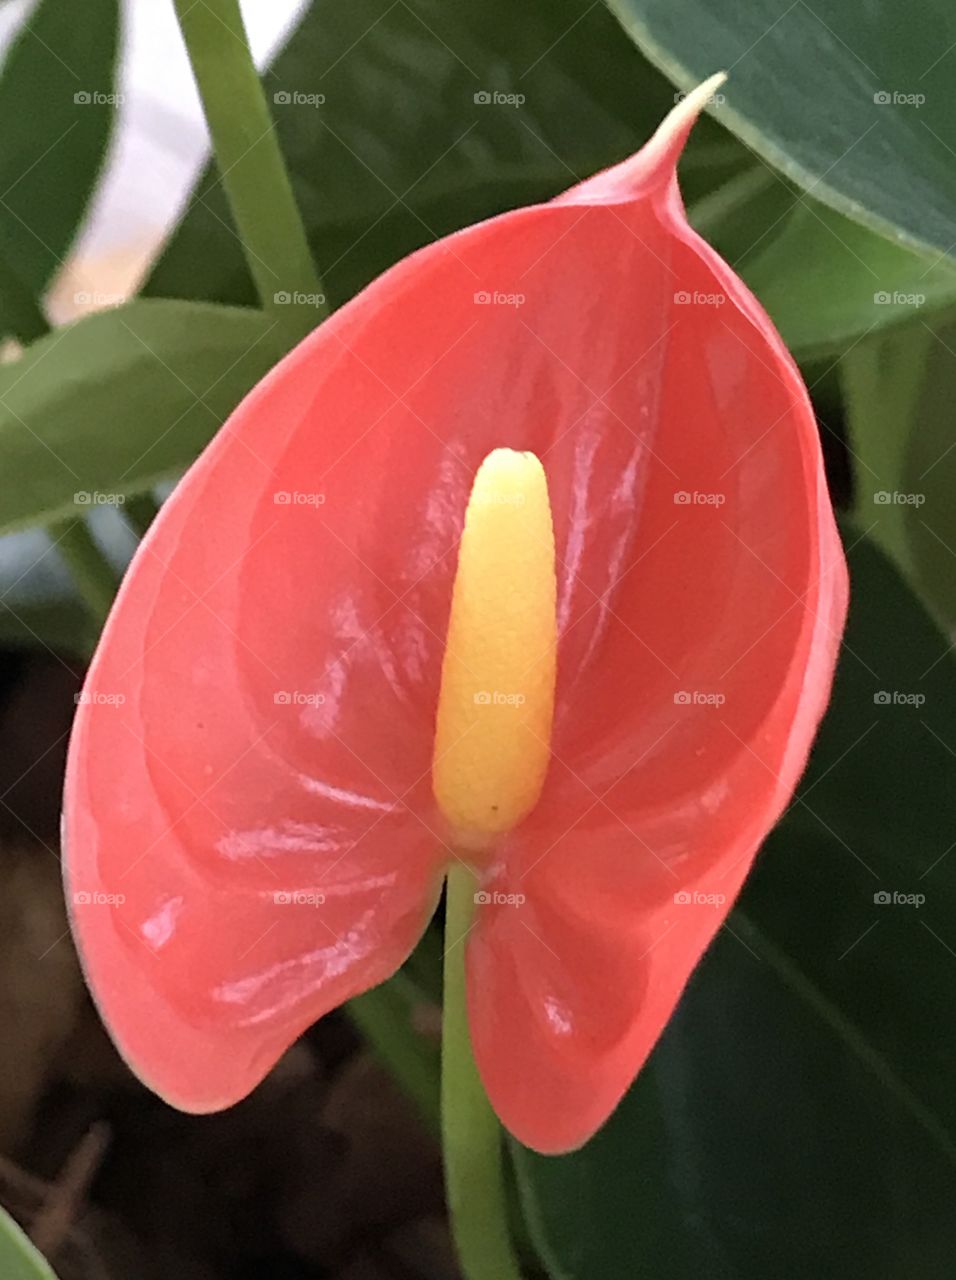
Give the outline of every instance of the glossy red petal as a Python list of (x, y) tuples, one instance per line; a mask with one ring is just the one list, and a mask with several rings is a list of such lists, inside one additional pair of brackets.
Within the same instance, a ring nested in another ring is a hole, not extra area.
[[(750, 803), (747, 855), (787, 793), (824, 694), (831, 654), (806, 634), (813, 601), (794, 606), (803, 623), (755, 635), (779, 601), (739, 608), (756, 581), (743, 550), (702, 519), (657, 543), (670, 479), (700, 485), (747, 431), (760, 462), (742, 469), (731, 524), (794, 589), (808, 589), (834, 537), (803, 392), (758, 308), (728, 274), (732, 326), (675, 298), (711, 259), (678, 218), (672, 167), (689, 115), (634, 159), (550, 205), (518, 211), (440, 241), (390, 271), (304, 342), (244, 403), (176, 491), (135, 559), (92, 666), (70, 749), (65, 818), (68, 881), (80, 951), (106, 1023), (136, 1070), (165, 1096), (190, 1109), (207, 1109), (240, 1098), (311, 1019), (388, 975), (409, 951), (432, 906), (444, 853), (429, 777), (439, 673), (462, 518), (475, 469), (495, 446), (535, 450), (548, 469), (559, 561), (560, 668), (555, 767), (540, 807), (510, 843), (509, 876), (540, 880), (542, 929), (565, 917), (579, 882), (578, 914), (625, 925), (637, 899), (653, 913), (667, 903), (661, 873), (645, 874), (618, 822), (591, 827), (600, 847), (547, 846), (587, 815), (595, 784), (615, 785), (614, 806), (669, 834), (664, 859), (687, 860), (686, 831), (705, 841), (700, 865), (714, 866), (741, 835), (741, 813)], [(669, 668), (703, 680), (725, 655), (741, 655), (741, 635), (766, 657), (743, 668), (760, 688), (732, 712), (740, 750), (712, 737), (702, 709), (690, 706), (668, 757), (657, 750), (667, 687), (647, 653), (670, 653)], [(474, 1009), (479, 1057), (496, 1106), (518, 1134), (547, 1149), (577, 1141), (594, 1119), (575, 1093), (550, 1135), (495, 1068), (538, 1049), (531, 1026), (501, 1025), (487, 1005)], [(615, 1044), (592, 1054), (605, 1115), (639, 1059), (635, 1023), (645, 1012), (622, 992)], [(473, 950), (495, 991), (515, 961), (504, 931), (479, 928)], [(552, 1098), (567, 1086), (565, 1042), (542, 1041), (538, 1069)], [(549, 969), (531, 967), (515, 994), (539, 1020)], [(745, 762), (752, 749), (783, 775), (772, 796)], [(682, 953), (672, 996), (655, 998), (654, 1028), (705, 941)], [(577, 972), (580, 931), (568, 926), (562, 964)], [(735, 810), (720, 789), (739, 777), (745, 789)], [(767, 505), (776, 505), (781, 530), (767, 532)], [(576, 992), (589, 999), (589, 959)], [(714, 827), (704, 839), (700, 814), (713, 811)], [(700, 573), (702, 542), (713, 565)]]
[[(502, 899), (483, 908), (469, 942), (469, 1008), (481, 1073), (500, 1118), (524, 1143), (547, 1153), (578, 1147), (606, 1119), (655, 1044), (690, 974), (733, 902), (760, 843), (792, 794), (826, 701), (845, 616), (847, 573), (824, 482), (816, 425), (801, 380), (766, 315), (730, 269), (688, 228), (672, 176), (674, 153), (660, 154), (661, 180), (655, 184), (642, 169), (629, 199), (626, 168), (594, 180), (601, 200), (612, 198), (623, 225), (636, 204), (655, 209), (656, 231), (647, 240), (668, 263), (674, 302), (662, 318), (665, 352), (650, 401), (635, 395), (621, 418), (647, 422), (646, 453), (628, 527), (616, 541), (593, 538), (582, 553), (561, 636), (552, 765), (541, 803), (507, 846), (489, 890)], [(573, 195), (586, 201), (590, 183)]]
[[(244, 403), (176, 490), (133, 562), (92, 664), (71, 745), (65, 803), (67, 873), (80, 952), (104, 1018), (129, 1061), (163, 1095), (195, 1110), (221, 1105), (251, 1088), (295, 1035), (333, 1005), (379, 981), (407, 954), (430, 908), (444, 851), (429, 782), (435, 710), (458, 539), (471, 482), (482, 458), (498, 444), (546, 455), (561, 555), (573, 566), (589, 509), (606, 512), (611, 537), (634, 522), (621, 485), (634, 482), (644, 445), (554, 351), (591, 349), (607, 320), (577, 307), (564, 314), (567, 280), (590, 276), (619, 220), (614, 212), (585, 223), (572, 205), (523, 210), (441, 242), (387, 274), (302, 344)], [(653, 387), (666, 285), (654, 253), (629, 235), (625, 254), (651, 286), (621, 345), (593, 351), (588, 372), (606, 386), (651, 354), (639, 381)], [(327, 896), (336, 909), (292, 911), (273, 897), (296, 889)], [(611, 277), (604, 305), (631, 312), (629, 275)], [(565, 597), (577, 590), (574, 567), (561, 582)], [(524, 302), (485, 301), (496, 290)]]

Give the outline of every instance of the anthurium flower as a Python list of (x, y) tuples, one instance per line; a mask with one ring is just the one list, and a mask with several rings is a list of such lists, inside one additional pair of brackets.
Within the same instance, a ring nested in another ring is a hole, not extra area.
[(797, 370), (763, 311), (734, 273), (687, 225), (675, 177), (677, 157), (712, 84), (682, 102), (642, 151), (548, 203), (513, 211), (440, 240), (389, 270), (286, 357), (237, 409), (170, 498), (136, 555), (92, 661), (71, 744), (65, 807), (66, 871), (74, 929), (91, 988), (118, 1047), (141, 1078), (175, 1106), (202, 1113), (244, 1097), (312, 1020), (390, 976), (411, 952), (434, 910), (447, 866), (463, 859), (478, 875), (474, 924), (464, 941), (471, 1034), (480, 1074), (499, 1117), (520, 1140), (545, 1153), (574, 1148), (605, 1120), (645, 1060), (795, 785), (827, 697), (845, 611), (845, 568), (825, 485), (814, 418)]

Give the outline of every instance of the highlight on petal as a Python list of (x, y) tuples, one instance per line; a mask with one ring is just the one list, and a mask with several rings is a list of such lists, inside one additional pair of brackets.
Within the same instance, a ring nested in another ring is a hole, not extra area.
[[(686, 225), (672, 171), (700, 98), (685, 101), (642, 153), (548, 204), (518, 210), (443, 239), (398, 264), (309, 336), (240, 406), (168, 500), (133, 562), (92, 663), (71, 744), (64, 815), (68, 891), (80, 953), (105, 1022), (135, 1071), (177, 1106), (206, 1111), (243, 1097), (310, 1021), (394, 972), (413, 946), (434, 906), (453, 834), (431, 791), (436, 718), (460, 542), (475, 473), (495, 449), (535, 454), (544, 469), (553, 524), (558, 635), (552, 753), (540, 800), (488, 860), (486, 882), (526, 897), (526, 906), (482, 906), (467, 945), (470, 1009), (478, 1064), (496, 1110), (520, 1140), (548, 1152), (583, 1142), (610, 1112), (649, 1050), (797, 778), (826, 697), (844, 611), (845, 571), (824, 485), (815, 426), (800, 378), (762, 310), (736, 277)], [(677, 902), (683, 891), (725, 895), (719, 907)]]
[[(645, 243), (654, 247), (674, 291), (663, 329), (652, 404), (638, 395), (629, 404), (611, 399), (628, 380), (597, 388), (624, 433), (638, 432), (646, 448), (638, 478), (625, 499), (636, 519), (616, 540), (606, 519), (601, 536), (582, 537), (564, 607), (558, 654), (558, 692), (551, 769), (538, 807), (509, 840), (469, 946), (469, 1010), (482, 1077), (503, 1123), (526, 1144), (547, 1154), (580, 1146), (605, 1120), (654, 1046), (699, 958), (728, 913), (759, 845), (791, 796), (827, 699), (846, 610), (846, 569), (825, 485), (815, 420), (798, 372), (756, 299), (687, 225), (673, 185), (659, 184), (650, 199), (658, 224)], [(626, 228), (616, 238), (624, 253)]]

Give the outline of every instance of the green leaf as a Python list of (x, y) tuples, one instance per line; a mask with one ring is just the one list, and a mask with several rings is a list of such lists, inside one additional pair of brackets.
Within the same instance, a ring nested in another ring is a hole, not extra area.
[(4, 1210), (0, 1209), (0, 1272), (5, 1280), (56, 1280), (54, 1273), (41, 1255), (14, 1221)]
[(950, 89), (956, 40), (956, 10), (945, 0), (923, 0), (917, 11), (894, 0), (848, 0), (826, 7), (778, 0), (609, 0), (611, 7), (643, 52), (674, 81), (686, 89), (722, 68), (731, 73), (717, 117), (762, 158), (832, 208), (914, 248), (949, 254), (956, 240), (956, 101)]
[(688, 207), (688, 217), (693, 227), (739, 272), (751, 257), (782, 234), (799, 200), (791, 186), (761, 163), (751, 166), (731, 178)]
[[(603, 7), (580, 0), (532, 0), (518, 9), (502, 0), (476, 6), (461, 0), (354, 0), (349, 5), (313, 4), (265, 80), (283, 149), (320, 271), (333, 302), (340, 303), (401, 257), (437, 237), (504, 210), (549, 197), (639, 147), (674, 102), (674, 88), (647, 64)], [(148, 294), (236, 302), (251, 301), (251, 286), (217, 177), (209, 170), (200, 181), (185, 218), (148, 283)], [(745, 149), (708, 121), (695, 135), (682, 172), (689, 198), (708, 190), (751, 159)]]
[(813, 200), (804, 199), (774, 241), (742, 264), (742, 274), (771, 316), (791, 350), (805, 360), (844, 352), (860, 338), (956, 303), (956, 269), (938, 255), (929, 259), (890, 241)]
[(0, 471), (17, 479), (0, 493), (0, 533), (81, 514), (119, 494), (139, 492), (188, 467), (245, 393), (268, 371), (281, 353), (274, 344), (275, 322), (255, 311), (159, 300), (140, 301), (83, 319), (31, 345), (17, 363), (0, 366)]
[(951, 1068), (956, 1041), (951, 992), (956, 975), (956, 856), (947, 857), (956, 823), (956, 668), (947, 643), (881, 553), (864, 541), (851, 549), (852, 611), (832, 701), (797, 799), (759, 858), (740, 903), (697, 971), (650, 1062), (606, 1127), (580, 1152), (554, 1159), (515, 1149), (520, 1186), (537, 1242), (556, 1277), (611, 1280), (719, 1280), (902, 1277), (949, 1280), (956, 1228), (948, 1209), (956, 1168), (956, 1107)]
[(0, 74), (0, 237), (0, 302), (3, 325), (27, 340), (37, 333), (25, 304), (39, 296), (62, 261), (80, 226), (105, 156), (115, 114), (115, 75), (119, 28), (119, 0), (86, 0), (79, 18), (74, 0), (40, 0), (11, 46)]
[(87, 613), (73, 589), (68, 573), (57, 557), (50, 538), (42, 530), (30, 530), (0, 538), (0, 642), (9, 647), (45, 647), (78, 655), (87, 653), (96, 637)]
[(13, 336), (22, 343), (29, 343), (50, 332), (50, 325), (36, 292), (11, 263), (6, 262), (0, 255), (0, 337)]
[(860, 344), (841, 362), (854, 464), (856, 521), (889, 553), (943, 625), (950, 630), (956, 626), (956, 453), (953, 443), (953, 404), (956, 397), (956, 324), (943, 318), (934, 328), (920, 321), (881, 339)]

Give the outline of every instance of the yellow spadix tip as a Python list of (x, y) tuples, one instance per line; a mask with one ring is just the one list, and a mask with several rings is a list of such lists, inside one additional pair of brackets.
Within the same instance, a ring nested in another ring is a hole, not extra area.
[(539, 459), (533, 454), (497, 448), (484, 459), (476, 474), (467, 507), (452, 598), (436, 720), (433, 784), (436, 799), (462, 847), (480, 848), (489, 838), (513, 828), (529, 813), (539, 798), (549, 763), (556, 666), (556, 590), (554, 536), (546, 475)]

